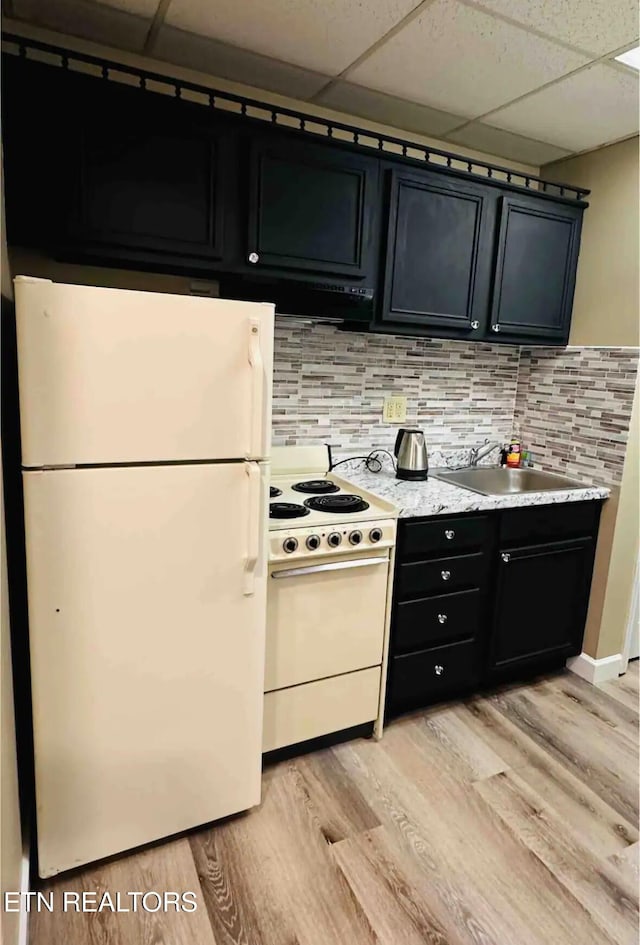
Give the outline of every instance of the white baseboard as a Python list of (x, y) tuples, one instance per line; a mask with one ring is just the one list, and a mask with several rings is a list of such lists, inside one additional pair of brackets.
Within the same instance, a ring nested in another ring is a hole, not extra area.
[(568, 660), (566, 666), (569, 670), (588, 682), (592, 684), (600, 683), (615, 679), (624, 671), (622, 654), (617, 654), (596, 660), (584, 652), (579, 655)]
[[(23, 850), (20, 878), (21, 903), (26, 901), (26, 895), (30, 890), (30, 868), (29, 849), (28, 846)], [(18, 933), (18, 945), (28, 945), (28, 925), (29, 913), (25, 907), (20, 910)]]

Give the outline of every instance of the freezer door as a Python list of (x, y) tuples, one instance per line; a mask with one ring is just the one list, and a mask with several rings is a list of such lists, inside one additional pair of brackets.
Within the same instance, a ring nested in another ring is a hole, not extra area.
[(240, 462), (232, 464), (24, 472), (31, 660), (32, 668), (39, 873), (48, 876), (257, 805), (260, 799), (262, 719), (266, 604), (265, 533), (267, 466)]
[(264, 458), (269, 454), (273, 336), (273, 305), (54, 283), (20, 276), (15, 280), (23, 465), (29, 467), (182, 460)]

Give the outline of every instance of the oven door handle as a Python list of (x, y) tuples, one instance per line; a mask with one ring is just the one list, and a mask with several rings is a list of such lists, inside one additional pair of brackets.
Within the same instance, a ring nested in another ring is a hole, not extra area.
[(380, 565), (389, 563), (389, 558), (385, 556), (383, 557), (375, 557), (352, 560), (341, 562), (333, 562), (319, 565), (275, 571), (271, 573), (271, 577), (275, 579), (279, 579), (331, 571), (345, 570), (369, 566)]

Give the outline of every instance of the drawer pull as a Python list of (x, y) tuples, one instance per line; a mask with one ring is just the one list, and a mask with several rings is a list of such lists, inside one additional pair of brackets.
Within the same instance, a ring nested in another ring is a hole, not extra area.
[(448, 570), (442, 570), (441, 573), (441, 577), (443, 581), (447, 581), (449, 580), (451, 576), (451, 572)]
[(446, 614), (438, 614), (437, 617), (438, 621), (441, 625), (446, 623), (448, 618)]
[(451, 540), (455, 537), (455, 531), (452, 529), (449, 529), (445, 530), (445, 535), (446, 539)]
[(441, 676), (444, 672), (444, 667), (440, 664), (436, 664), (434, 667), (434, 671), (437, 676)]
[(502, 553), (501, 556), (503, 562), (508, 564), (511, 558), (511, 557), (509, 553)]

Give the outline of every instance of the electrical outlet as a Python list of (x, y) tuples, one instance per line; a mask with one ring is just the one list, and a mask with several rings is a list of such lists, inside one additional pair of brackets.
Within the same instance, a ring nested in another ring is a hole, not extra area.
[(383, 410), (383, 422), (390, 423), (402, 423), (406, 422), (407, 410), (407, 397), (399, 395), (388, 395), (384, 397)]

